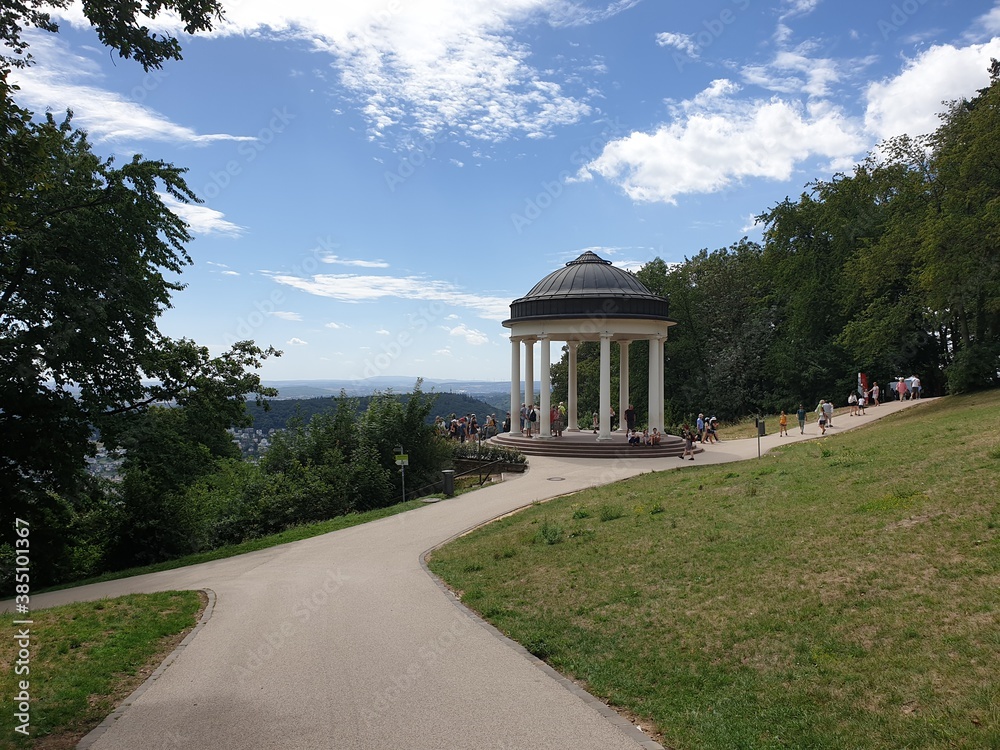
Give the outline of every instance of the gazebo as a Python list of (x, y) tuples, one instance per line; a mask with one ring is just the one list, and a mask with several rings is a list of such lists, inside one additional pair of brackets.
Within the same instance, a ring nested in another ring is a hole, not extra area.
[[(525, 296), (511, 302), (511, 317), (501, 324), (511, 330), (511, 418), (516, 421), (521, 402), (522, 359), (520, 347), (525, 346), (523, 364), (526, 403), (534, 403), (534, 343), (540, 343), (539, 439), (550, 439), (551, 341), (562, 341), (568, 345), (568, 431), (577, 431), (577, 349), (582, 341), (600, 341), (600, 394), (598, 442), (611, 441), (611, 341), (617, 342), (620, 352), (618, 414), (623, 415), (629, 404), (628, 348), (632, 341), (646, 339), (649, 343), (648, 394), (649, 429), (663, 430), (663, 344), (674, 321), (668, 317), (670, 303), (665, 299), (652, 293), (632, 275), (614, 266), (590, 250), (539, 281)], [(619, 429), (625, 429), (622, 418)]]

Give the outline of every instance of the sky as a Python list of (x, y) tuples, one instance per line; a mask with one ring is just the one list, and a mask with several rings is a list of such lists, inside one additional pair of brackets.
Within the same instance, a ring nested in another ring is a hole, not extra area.
[(203, 203), (171, 205), (191, 225), (193, 262), (159, 327), (168, 336), (191, 338), (219, 355), (236, 341), (249, 339), (284, 352), (261, 369), (264, 380), (359, 379), (381, 376), (510, 381), (510, 344), (501, 322), (536, 282), (587, 250), (632, 271), (657, 257), (671, 263), (762, 235), (753, 218), (816, 181), (848, 172), (887, 137), (933, 132), (945, 102), (970, 96), (987, 85), (990, 57), (1000, 58), (1000, 0), (703, 0), (697, 4), (678, 0), (351, 0), (224, 0), (225, 18), (210, 34), (188, 37), (167, 18), (152, 25), (180, 35), (184, 58), (151, 73), (103, 48), (76, 5), (59, 14), (60, 34), (30, 33), (34, 66), (15, 72), (19, 104), (39, 113), (70, 110), (98, 153), (123, 162), (137, 153), (188, 168), (186, 179)]

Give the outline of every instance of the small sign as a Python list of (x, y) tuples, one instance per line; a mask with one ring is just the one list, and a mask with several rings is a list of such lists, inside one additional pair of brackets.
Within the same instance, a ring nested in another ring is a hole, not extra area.
[(395, 456), (395, 461), (396, 465), (403, 466), (408, 466), (408, 454), (400, 454)]

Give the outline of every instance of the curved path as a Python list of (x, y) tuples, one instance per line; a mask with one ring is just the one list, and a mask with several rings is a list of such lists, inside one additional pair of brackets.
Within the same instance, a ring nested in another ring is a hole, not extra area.
[[(462, 608), (421, 565), (424, 553), (453, 536), (526, 504), (645, 472), (757, 457), (756, 438), (707, 446), (694, 463), (671, 458), (608, 461), (535, 457), (525, 475), (411, 512), (307, 540), (186, 568), (33, 596), (33, 609), (75, 601), (170, 589), (210, 589), (217, 595), (212, 617), (174, 660), (105, 731), (83, 741), (95, 750), (157, 748), (378, 750), (517, 749), (631, 750), (660, 747), (577, 690)], [(920, 402), (871, 407), (865, 417), (838, 416), (832, 435)], [(817, 436), (814, 422), (803, 437), (795, 426), (790, 437), (767, 436), (761, 440), (762, 449)]]

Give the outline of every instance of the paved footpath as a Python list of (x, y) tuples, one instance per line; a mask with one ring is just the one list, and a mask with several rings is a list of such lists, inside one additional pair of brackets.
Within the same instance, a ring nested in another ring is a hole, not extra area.
[[(691, 463), (674, 458), (609, 461), (532, 457), (529, 471), (499, 484), (390, 518), (303, 541), (196, 566), (33, 596), (33, 608), (132, 593), (176, 589), (207, 589), (215, 596), (210, 617), (172, 662), (111, 723), (81, 743), (96, 750), (151, 748), (333, 750), (522, 750), (620, 750), (660, 747), (469, 613), (422, 567), (423, 554), (459, 533), (532, 502), (654, 470), (675, 469), (757, 457), (757, 438), (712, 444)], [(921, 402), (872, 407), (864, 417), (838, 416), (829, 436)], [(815, 420), (801, 436), (793, 413), (791, 437), (763, 437), (761, 449), (818, 436)]]

